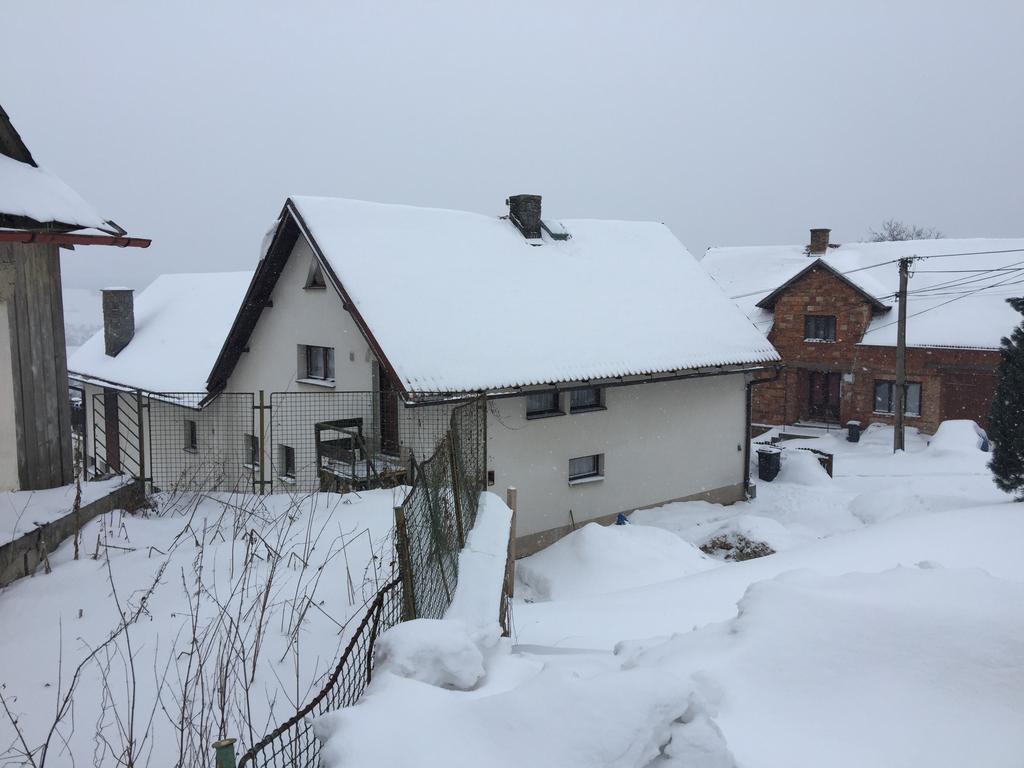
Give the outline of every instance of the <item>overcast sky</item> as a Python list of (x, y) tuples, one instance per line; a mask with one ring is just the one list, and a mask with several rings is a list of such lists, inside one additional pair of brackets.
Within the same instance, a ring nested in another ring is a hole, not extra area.
[(252, 268), (263, 235), (289, 194), (331, 195), (502, 214), (509, 193), (542, 193), (546, 216), (648, 219), (664, 221), (696, 256), (710, 245), (805, 242), (808, 227), (832, 226), (834, 242), (860, 239), (886, 216), (937, 227), (949, 236), (1023, 236), (1024, 6), (1019, 0), (822, 2), (711, 0), (684, 2), (199, 2), (143, 3), (126, 0), (34, 0), (5, 6), (0, 54), (0, 100), (41, 164), (59, 174), (110, 219), (155, 242), (149, 250), (80, 249), (65, 258), (65, 285), (88, 288), (114, 283), (143, 287), (157, 273)]

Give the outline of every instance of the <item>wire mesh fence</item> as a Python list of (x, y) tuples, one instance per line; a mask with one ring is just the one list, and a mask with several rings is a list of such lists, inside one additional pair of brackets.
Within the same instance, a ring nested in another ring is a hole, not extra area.
[[(310, 718), (356, 703), (372, 677), (374, 649), (378, 636), (403, 620), (421, 617), (441, 618), (450, 604), (457, 583), (458, 555), (477, 516), (480, 492), (485, 488), (486, 412), (483, 397), (458, 405), (451, 402), (435, 407), (446, 414), (438, 438), (428, 458), (419, 463), (414, 452), (410, 457), (410, 491), (396, 512), (400, 576), (379, 591), (319, 695), (241, 756), (238, 768), (313, 768), (319, 765), (320, 743), (313, 732)], [(423, 417), (429, 411), (420, 411), (421, 424), (437, 427), (436, 416)]]
[(416, 405), (393, 392), (275, 392), (270, 397), (268, 444), (265, 448), (268, 471), (263, 482), (275, 490), (344, 491), (401, 485), (408, 483), (411, 462), (431, 455), (446, 431), (452, 406), (447, 403)]
[(145, 401), (144, 435), (146, 479), (150, 481), (154, 490), (225, 491), (252, 490), (260, 462), (258, 432), (254, 425), (254, 396), (249, 393), (223, 393), (211, 398), (199, 393), (163, 393), (146, 396)]

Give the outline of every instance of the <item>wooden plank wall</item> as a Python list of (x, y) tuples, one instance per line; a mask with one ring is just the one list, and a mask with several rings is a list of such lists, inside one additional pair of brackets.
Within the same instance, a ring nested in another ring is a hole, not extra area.
[(9, 244), (0, 244), (0, 270), (13, 279), (13, 295), (8, 299), (15, 398), (16, 436), (20, 485), (25, 491), (65, 485), (73, 479), (70, 414), (59, 254), (58, 247), (44, 244)]

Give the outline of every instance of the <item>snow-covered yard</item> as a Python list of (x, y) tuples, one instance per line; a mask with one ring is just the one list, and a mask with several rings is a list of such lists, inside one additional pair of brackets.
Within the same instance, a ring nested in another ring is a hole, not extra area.
[(333, 668), (366, 603), (393, 575), (392, 535), (393, 507), (407, 488), (343, 495), (330, 494), (246, 496), (224, 494), (157, 496), (154, 509), (131, 515), (120, 512), (100, 516), (82, 529), (80, 559), (75, 561), (70, 540), (50, 555), (51, 572), (20, 580), (0, 591), (0, 692), (10, 717), (0, 708), (0, 765), (23, 765), (22, 753), (35, 750), (35, 765), (43, 764), (38, 748), (49, 740), (46, 765), (206, 765), (213, 759), (208, 745), (224, 732), (249, 746), (311, 699), (324, 675)]
[[(582, 528), (547, 550), (519, 562), (512, 643), (483, 648), (483, 679), (450, 673), (442, 687), (393, 669), (376, 676), (362, 702), (326, 722), (331, 765), (444, 766), (714, 767), (723, 766), (1020, 766), (1024, 750), (1024, 510), (995, 488), (971, 425), (947, 422), (933, 440), (914, 434), (905, 453), (893, 457), (889, 428), (870, 428), (858, 445), (834, 436), (790, 443), (835, 453), (835, 479), (829, 479), (809, 453), (786, 450), (783, 471), (774, 483), (759, 483), (757, 500), (727, 508), (701, 503), (674, 504), (633, 514), (631, 525)], [(740, 561), (725, 559), (734, 552), (707, 545), (713, 540), (738, 541), (739, 534), (776, 550), (772, 555)], [(449, 665), (458, 666), (466, 645), (449, 641)]]

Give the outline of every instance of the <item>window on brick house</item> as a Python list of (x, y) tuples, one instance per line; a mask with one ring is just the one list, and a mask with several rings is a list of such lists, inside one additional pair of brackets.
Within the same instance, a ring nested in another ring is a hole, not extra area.
[(836, 317), (832, 315), (805, 315), (805, 340), (810, 341), (836, 341)]
[(195, 420), (184, 420), (184, 450), (191, 452), (196, 452), (198, 448), (197, 428), (197, 424)]
[[(896, 386), (894, 381), (888, 381), (876, 380), (874, 384), (874, 412), (879, 413), (895, 414), (896, 392)], [(904, 415), (911, 416), (921, 416), (921, 383), (907, 382), (904, 409)]]

